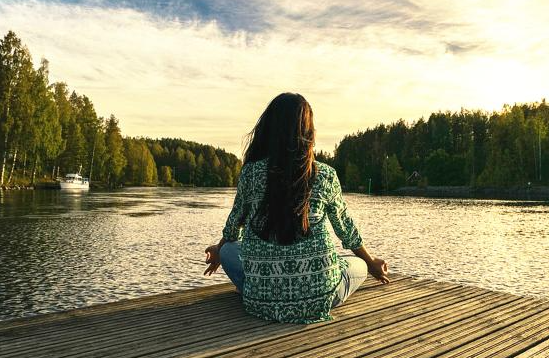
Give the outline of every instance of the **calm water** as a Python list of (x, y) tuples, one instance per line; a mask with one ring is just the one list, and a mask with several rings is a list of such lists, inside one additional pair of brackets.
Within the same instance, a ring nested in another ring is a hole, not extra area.
[[(92, 192), (84, 194), (70, 194), (53, 191), (0, 192), (0, 320), (62, 310), (123, 299), (192, 288), (226, 281), (224, 274), (202, 277), (205, 245), (217, 242), (234, 196), (233, 189), (132, 188), (116, 192)], [(549, 297), (549, 203), (471, 200), (377, 197), (349, 193), (346, 200), (367, 245), (374, 253), (386, 259), (394, 272), (443, 281), (456, 282), (522, 295)]]

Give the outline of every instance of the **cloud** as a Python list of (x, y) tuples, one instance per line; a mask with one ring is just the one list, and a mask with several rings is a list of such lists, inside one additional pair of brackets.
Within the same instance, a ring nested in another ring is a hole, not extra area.
[(477, 50), (480, 46), (481, 45), (475, 44), (451, 43), (446, 43), (446, 52), (448, 53), (457, 54), (461, 54)]
[(40, 1), (25, 0), (0, 2), (0, 34), (13, 29), (29, 47), (36, 62), (43, 56), (50, 61), (51, 81), (66, 81), (71, 88), (90, 97), (101, 115), (117, 114), (125, 135), (172, 136), (223, 146), (239, 155), (242, 136), (249, 131), (270, 99), (283, 90), (303, 93), (313, 107), (318, 129), (317, 148), (332, 150), (335, 143), (345, 135), (383, 121), (414, 119), (440, 109), (479, 108), (496, 109), (507, 102), (540, 100), (548, 95), (549, 70), (545, 64), (549, 49), (549, 34), (544, 30), (549, 18), (549, 6), (541, 1), (526, 0), (519, 5), (512, 1), (454, 1), (334, 0), (327, 6), (312, 0), (271, 2), (265, 0), (171, 1)]

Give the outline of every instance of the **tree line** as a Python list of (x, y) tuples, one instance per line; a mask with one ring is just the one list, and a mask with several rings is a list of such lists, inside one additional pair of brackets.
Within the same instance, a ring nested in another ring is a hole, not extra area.
[(32, 185), (38, 180), (51, 180), (68, 173), (81, 173), (93, 181), (106, 183), (110, 187), (125, 185), (173, 185), (184, 184), (202, 186), (234, 186), (241, 164), (236, 156), (211, 146), (177, 139), (154, 139), (122, 137), (118, 119), (113, 115), (107, 118), (98, 116), (92, 102), (87, 96), (69, 91), (67, 84), (63, 82), (49, 83), (48, 60), (42, 59), (38, 68), (34, 68), (29, 50), (13, 32), (9, 31), (0, 42), (0, 186), (21, 185)]
[(168, 138), (147, 140), (148, 145), (161, 174), (161, 181), (167, 184), (171, 180), (179, 183), (203, 186), (235, 186), (241, 169), (241, 162), (234, 154), (226, 152), (225, 150), (208, 145), (204, 145), (180, 139)]
[(373, 191), (389, 190), (409, 185), (492, 187), (525, 187), (529, 185), (549, 185), (549, 107), (545, 100), (534, 103), (505, 105), (502, 110), (490, 113), (477, 110), (448, 111), (432, 113), (427, 120), (423, 118), (408, 124), (401, 119), (388, 125), (382, 124), (345, 137), (336, 147), (333, 155), (323, 152), (317, 153), (317, 159), (335, 166), (342, 183), (348, 190)]

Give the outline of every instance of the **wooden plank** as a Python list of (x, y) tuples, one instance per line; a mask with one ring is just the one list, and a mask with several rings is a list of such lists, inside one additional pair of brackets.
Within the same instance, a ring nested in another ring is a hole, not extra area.
[(63, 347), (70, 346), (76, 343), (83, 344), (96, 341), (101, 342), (113, 341), (117, 344), (124, 340), (124, 337), (135, 337), (135, 335), (144, 331), (154, 333), (155, 335), (176, 330), (194, 328), (198, 328), (202, 326), (208, 326), (212, 324), (226, 322), (233, 323), (244, 316), (243, 310), (225, 309), (212, 312), (212, 315), (205, 315), (189, 318), (184, 316), (174, 315), (170, 317), (166, 317), (159, 321), (152, 317), (147, 320), (143, 320), (136, 323), (123, 323), (113, 326), (104, 327), (100, 325), (88, 327), (88, 330), (80, 331), (74, 335), (69, 331), (57, 338), (55, 335), (42, 337), (33, 341), (32, 339), (11, 341), (3, 344), (3, 352), (5, 357), (9, 353), (28, 351), (46, 351), (48, 347), (56, 347), (53, 349), (62, 349)]
[(42, 328), (34, 326), (31, 330), (27, 329), (19, 330), (15, 329), (6, 333), (2, 334), (1, 344), (8, 344), (15, 341), (20, 343), (29, 342), (52, 341), (52, 339), (58, 341), (62, 340), (66, 337), (73, 339), (82, 335), (89, 335), (95, 331), (99, 331), (104, 332), (110, 330), (115, 330), (125, 326), (143, 324), (153, 324), (171, 320), (175, 317), (179, 319), (186, 319), (190, 322), (199, 321), (203, 319), (205, 312), (211, 315), (217, 312), (227, 311), (228, 307), (241, 305), (241, 298), (235, 293), (229, 297), (225, 297), (219, 302), (196, 303), (196, 304), (174, 307), (164, 310), (148, 310), (128, 316), (113, 316), (110, 320), (108, 315), (99, 320), (91, 319), (88, 321), (80, 321), (79, 324), (71, 325), (67, 321), (65, 325), (48, 324)]
[[(75, 330), (71, 329), (60, 332), (55, 331), (49, 332), (40, 336), (31, 336), (16, 340), (14, 344), (8, 344), (11, 342), (5, 342), (4, 351), (5, 353), (17, 351), (24, 349), (40, 349), (37, 347), (57, 346), (75, 341), (82, 337), (85, 339), (79, 343), (84, 343), (88, 340), (93, 340), (102, 337), (95, 337), (98, 335), (112, 335), (116, 334), (116, 342), (120, 343), (121, 339), (127, 333), (133, 337), (137, 327), (141, 327), (146, 328), (156, 334), (160, 332), (154, 329), (158, 327), (168, 328), (184, 319), (185, 324), (190, 325), (189, 330), (203, 325), (207, 325), (214, 321), (220, 322), (220, 320), (231, 318), (223, 316), (230, 307), (221, 305), (215, 309), (205, 308), (205, 311), (200, 311), (197, 315), (193, 307), (190, 307), (191, 312), (194, 316), (190, 316), (177, 312), (171, 312), (170, 316), (166, 317), (155, 312), (151, 312), (149, 316), (142, 316), (138, 317), (139, 321), (125, 319), (120, 322), (101, 324), (87, 325), (82, 329)], [(353, 299), (361, 299), (362, 296), (366, 297), (373, 294), (364, 289), (352, 295)], [(238, 311), (231, 313), (229, 312), (231, 317), (237, 317), (242, 316), (242, 312)], [(422, 285), (430, 284), (429, 282), (418, 281), (413, 284)], [(32, 348), (27, 347), (29, 342), (32, 342)], [(403, 280), (399, 284), (404, 284), (407, 282)], [(233, 305), (239, 301), (232, 300)], [(200, 324), (192, 325), (197, 322)], [(203, 313), (207, 313), (206, 317)], [(186, 306), (184, 308), (190, 308)]]
[[(180, 292), (163, 295), (156, 295), (138, 299), (135, 304), (132, 300), (92, 306), (60, 313), (54, 313), (41, 316), (1, 322), (0, 329), (0, 343), (26, 336), (30, 337), (35, 335), (47, 334), (50, 330), (54, 336), (63, 330), (69, 330), (73, 332), (77, 328), (93, 325), (105, 322), (113, 322), (117, 320), (125, 321), (134, 317), (145, 318), (146, 315), (171, 314), (182, 306), (202, 304), (211, 308), (217, 303), (226, 304), (226, 299), (237, 297), (233, 286), (229, 284), (221, 284), (210, 287), (196, 289), (197, 293), (192, 295), (187, 291)], [(369, 289), (380, 284), (376, 281), (369, 278), (357, 292)], [(394, 283), (402, 281), (411, 281), (412, 278), (400, 275), (390, 276)], [(114, 305), (124, 305), (120, 311), (113, 311)], [(192, 306), (191, 310), (197, 314), (201, 314), (196, 306)], [(103, 311), (109, 305), (113, 306)]]
[(168, 308), (147, 308), (140, 310), (132, 310), (130, 315), (127, 310), (120, 314), (104, 314), (74, 321), (65, 319), (61, 322), (49, 322), (39, 326), (19, 327), (0, 333), (0, 344), (6, 344), (12, 341), (24, 342), (27, 341), (38, 341), (42, 339), (48, 340), (52, 338), (58, 338), (68, 335), (74, 337), (81, 332), (88, 334), (89, 330), (93, 330), (100, 326), (102, 329), (119, 325), (126, 325), (141, 321), (152, 322), (176, 316), (190, 319), (202, 317), (205, 311), (212, 312), (225, 309), (230, 305), (236, 305), (241, 304), (241, 298), (235, 293), (230, 293), (230, 295), (223, 295), (218, 299), (210, 301), (204, 301), (188, 305), (178, 306), (171, 306)]
[(400, 275), (391, 275), (392, 285), (381, 286), (370, 277), (344, 305), (333, 310), (335, 320), (313, 325), (297, 325), (268, 322), (245, 314), (240, 300), (230, 283), (102, 305), (36, 317), (0, 322), (0, 341), (2, 358), (27, 357), (142, 357), (171, 358), (184, 356), (203, 357), (274, 357), (291, 356), (311, 357), (334, 356), (404, 357), (447, 356), (504, 357), (549, 357), (549, 302), (488, 291), (478, 288), (426, 280), (418, 280)]
[(0, 322), (0, 334), (5, 331), (23, 327), (38, 326), (43, 324), (67, 320), (73, 321), (80, 318), (86, 318), (97, 315), (119, 313), (126, 310), (149, 308), (154, 308), (162, 306), (185, 303), (189, 304), (203, 300), (210, 300), (216, 295), (223, 293), (234, 292), (234, 286), (229, 283), (203, 287), (196, 290), (189, 290), (165, 294), (161, 294), (139, 298), (121, 300), (116, 302), (94, 305), (87, 307), (62, 312), (45, 314), (33, 317), (23, 318), (5, 321)]
[(376, 328), (397, 324), (402, 320), (456, 304), (467, 299), (477, 298), (488, 293), (465, 289), (463, 291), (449, 290), (391, 307), (384, 308), (381, 310), (368, 312), (364, 311), (359, 315), (347, 320), (341, 320), (336, 314), (336, 321), (330, 322), (322, 326), (308, 326), (308, 329), (292, 335), (267, 341), (262, 344), (253, 341), (244, 349), (240, 349), (224, 354), (220, 351), (208, 351), (202, 356), (244, 357), (267, 356), (285, 356), (302, 352), (326, 343), (344, 339), (352, 336), (357, 332), (362, 331), (365, 324), (376, 324)]
[[(520, 352), (524, 348), (546, 337), (549, 326), (549, 304), (543, 303), (533, 308), (529, 308), (515, 319), (510, 319), (504, 322), (501, 328), (487, 335), (476, 340), (463, 345), (457, 349), (440, 356), (443, 357), (500, 357), (507, 356), (514, 351)], [(510, 346), (517, 346), (516, 349), (509, 349)], [(526, 342), (525, 346), (521, 345)]]
[[(56, 356), (61, 352), (69, 352), (71, 356), (75, 356), (81, 352), (94, 351), (107, 347), (107, 350), (113, 347), (140, 345), (144, 341), (148, 341), (153, 342), (158, 339), (164, 339), (164, 337), (173, 337), (180, 336), (182, 332), (188, 332), (188, 327), (185, 321), (178, 321), (142, 328), (127, 327), (123, 332), (118, 333), (115, 331), (102, 335), (98, 335), (57, 343), (38, 346), (21, 346), (2, 354), (5, 358), (16, 356), (21, 353), (34, 354), (40, 353), (41, 357), (50, 356)], [(226, 313), (231, 319), (224, 320), (226, 324), (237, 327), (240, 330), (245, 330), (251, 325), (254, 327), (270, 323), (262, 320), (255, 320), (248, 316), (242, 311), (231, 311)], [(220, 324), (220, 320), (213, 320), (210, 318), (209, 323), (193, 329), (192, 336), (202, 333), (206, 333), (214, 325)]]
[(547, 338), (543, 341), (539, 342), (525, 351), (516, 356), (516, 358), (534, 358), (549, 357), (549, 338)]
[(365, 354), (370, 354), (374, 352), (418, 335), (427, 333), (434, 330), (465, 318), (470, 317), (489, 310), (498, 309), (520, 298), (510, 297), (503, 295), (501, 300), (473, 300), (454, 305), (448, 308), (408, 319), (400, 322), (399, 324), (381, 328), (365, 326), (362, 333), (358, 333), (348, 339), (319, 347), (304, 353), (296, 356), (303, 357), (310, 357), (331, 356), (335, 354), (341, 354), (347, 356), (357, 356)]
[[(133, 347), (132, 349), (147, 342), (153, 342), (157, 345), (161, 342), (169, 342), (173, 337), (180, 338), (181, 334), (177, 331), (170, 331), (170, 329), (160, 328), (151, 329), (151, 327), (147, 326), (147, 331), (139, 336), (137, 336), (135, 331), (131, 330), (118, 331), (116, 340), (111, 337), (103, 340), (91, 339), (79, 342), (79, 348), (81, 352), (71, 349), (71, 353), (74, 357), (81, 353), (85, 356), (89, 351), (100, 352), (100, 355), (104, 356), (110, 353), (114, 348), (117, 352), (125, 347)], [(193, 332), (185, 336), (184, 343), (191, 343), (204, 340), (210, 338), (216, 339), (219, 335), (223, 335), (223, 332), (215, 331), (211, 332), (211, 324), (198, 327), (189, 327)], [(262, 327), (271, 323), (245, 315), (241, 313), (242, 319), (245, 323), (253, 319), (253, 325), (251, 328)], [(239, 321), (240, 322), (225, 322), (224, 324), (231, 325), (237, 327), (238, 332), (250, 328)], [(367, 290), (360, 291), (360, 295), (374, 295), (377, 293)], [(413, 283), (419, 285), (431, 285), (434, 283), (417, 281)], [(213, 317), (218, 323), (220, 318)], [(387, 288), (389, 286), (379, 286)], [(212, 333), (215, 336), (211, 337)]]
[[(120, 345), (120, 338), (111, 344), (105, 344), (105, 342), (100, 342), (102, 347), (93, 346), (89, 345), (85, 347), (86, 352), (82, 352), (84, 356), (88, 356), (87, 351), (99, 352), (103, 356), (111, 354), (115, 356), (128, 347), (135, 351), (140, 347), (148, 351), (154, 350), (159, 351), (173, 346), (175, 341), (180, 345), (189, 345), (209, 339), (215, 341), (217, 345), (219, 339), (224, 337), (227, 334), (223, 331), (211, 330), (211, 325), (202, 329), (193, 329), (192, 333), (183, 337), (177, 332), (173, 333), (167, 332), (158, 333), (158, 329), (154, 331), (154, 336), (149, 335), (146, 337), (138, 337), (131, 335), (126, 343)], [(254, 329), (260, 332), (265, 331), (265, 326), (271, 323), (248, 316), (246, 318), (253, 321), (254, 326), (244, 326), (241, 324), (236, 324), (230, 323), (229, 326), (234, 326), (237, 336), (243, 336), (239, 333), (247, 329)], [(375, 292), (365, 290), (363, 294), (375, 295)], [(380, 286), (380, 289), (388, 289), (388, 286)], [(424, 285), (432, 285), (435, 283), (421, 283)], [(211, 341), (206, 344), (212, 345)], [(93, 342), (95, 346), (98, 342)], [(73, 356), (77, 352), (72, 352)]]
[[(299, 332), (307, 331), (305, 335), (297, 337), (300, 346), (305, 344), (304, 339), (308, 340), (311, 333), (309, 331), (328, 325), (332, 326), (326, 330), (336, 330), (336, 327), (343, 327), (350, 322), (360, 321), (364, 320), (367, 315), (379, 311), (389, 311), (397, 308), (406, 303), (415, 304), (415, 311), (427, 306), (426, 300), (440, 299), (440, 295), (448, 294), (448, 292), (456, 289), (456, 287), (447, 287), (445, 291), (440, 291), (436, 285), (430, 288), (430, 292), (424, 288), (420, 291), (414, 292), (408, 292), (400, 290), (393, 295), (388, 295), (371, 303), (367, 304), (359, 303), (354, 306), (344, 306), (338, 311), (334, 311), (335, 320), (314, 325), (303, 325)], [(215, 345), (210, 344), (213, 342), (199, 342), (195, 344), (189, 344), (184, 347), (186, 353), (201, 356), (219, 356), (223, 351), (239, 349), (237, 355), (243, 353), (242, 349), (245, 347), (258, 347), (261, 342), (274, 340), (277, 342), (287, 335), (291, 341), (296, 332), (293, 331), (289, 334), (275, 326), (266, 327), (259, 331), (255, 331), (247, 332), (246, 336), (237, 336), (229, 335), (215, 339)], [(172, 351), (177, 356), (181, 350), (181, 347), (174, 347), (171, 351), (167, 351), (160, 355), (160, 357), (168, 357), (172, 356)], [(277, 352), (285, 352), (284, 349), (291, 344), (280, 344), (284, 347), (277, 347)], [(252, 355), (257, 354), (252, 348)]]
[[(512, 332), (512, 337), (506, 341), (505, 346), (496, 352), (489, 355), (491, 357), (508, 357), (512, 354), (526, 350), (537, 345), (547, 339), (548, 335), (549, 325), (549, 320), (546, 319), (543, 325), (539, 325), (535, 327), (531, 327), (529, 330), (529, 336), (525, 337), (517, 337), (513, 335), (517, 332)], [(522, 333), (526, 335), (527, 331)]]
[(514, 321), (518, 321), (534, 312), (533, 307), (540, 306), (543, 310), (543, 303), (532, 301), (534, 300), (523, 299), (504, 306), (500, 309), (496, 310), (487, 311), (446, 326), (435, 331), (406, 340), (387, 348), (377, 351), (370, 356), (373, 357), (413, 357), (436, 356), (446, 352), (449, 352), (469, 342), (471, 342), (497, 331)]

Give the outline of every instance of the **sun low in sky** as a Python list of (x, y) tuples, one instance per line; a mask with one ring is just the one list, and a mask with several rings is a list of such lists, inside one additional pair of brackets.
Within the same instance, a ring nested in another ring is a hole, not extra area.
[(123, 134), (132, 136), (177, 137), (223, 147), (240, 156), (242, 136), (250, 130), (267, 103), (282, 91), (299, 92), (308, 99), (314, 109), (317, 131), (317, 148), (331, 151), (344, 135), (380, 123), (399, 119), (414, 120), (438, 110), (480, 109), (496, 110), (506, 103), (538, 101), (549, 96), (549, 2), (542, 0), (465, 0), (455, 1), (399, 0), (271, 1), (267, 0), (107, 1), (96, 0), (38, 1), (1, 1), (0, 6), (0, 32), (14, 31), (30, 49), (36, 64), (42, 56), (50, 60), (50, 80), (67, 82), (70, 88), (91, 98), (99, 114), (105, 116), (113, 113), (119, 118)]

